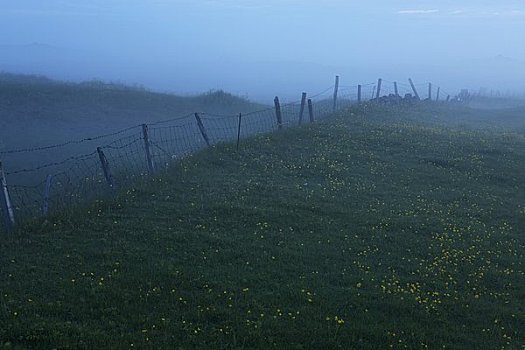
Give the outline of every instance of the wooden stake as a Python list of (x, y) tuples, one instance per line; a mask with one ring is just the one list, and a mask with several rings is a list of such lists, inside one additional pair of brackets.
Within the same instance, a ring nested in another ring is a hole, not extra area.
[(43, 198), (42, 212), (43, 216), (47, 216), (47, 215), (49, 211), (49, 201), (53, 175), (47, 175), (44, 189)]
[(397, 96), (399, 96), (398, 87), (397, 82), (394, 82), (394, 88), (396, 97)]
[(202, 136), (206, 143), (208, 147), (210, 146), (210, 142), (206, 131), (202, 121), (198, 113), (196, 113), (194, 114), (200, 131)]
[(239, 149), (240, 139), (241, 129), (242, 113), (240, 113), (238, 119), (239, 117), (238, 128), (237, 145), (236, 150), (237, 148), (237, 152)]
[(110, 169), (109, 162), (106, 157), (101, 147), (97, 147), (97, 153), (98, 153), (101, 164), (105, 178), (107, 183), (110, 187), (114, 188), (114, 179), (113, 177)]
[(382, 80), (380, 77), (378, 80), (376, 95), (376, 99), (379, 99), (381, 91)]
[(439, 86), (437, 90), (436, 101), (439, 101), (440, 97), (440, 88)]
[(11, 231), (15, 224), (15, 220), (14, 209), (10, 197), (7, 185), (7, 181), (5, 175), (2, 164), (0, 161), (0, 184), (1, 188), (0, 189), (0, 204), (4, 213), (4, 218), (7, 231)]
[(334, 92), (333, 103), (333, 112), (335, 113), (337, 106), (337, 101), (339, 85), (339, 76), (336, 76)]
[(419, 101), (420, 97), (411, 78), (408, 79), (412, 89), (414, 93), (414, 95)]
[(143, 138), (144, 142), (148, 169), (149, 174), (152, 175), (155, 173), (155, 167), (153, 161), (153, 159), (151, 153), (149, 137), (148, 131), (148, 127), (146, 124), (142, 124)]
[(279, 131), (280, 130), (281, 130), (283, 126), (282, 119), (281, 109), (280, 105), (279, 98), (276, 96), (274, 100), (275, 109), (277, 121)]
[(309, 115), (310, 123), (314, 123), (315, 119), (314, 120), (313, 104), (311, 99), (308, 99), (308, 105)]
[(300, 110), (299, 117), (299, 124), (303, 123), (302, 122), (305, 108), (306, 102), (307, 93), (303, 92), (302, 94)]
[(432, 85), (430, 82), (428, 85), (428, 100), (431, 101), (432, 99)]
[(362, 99), (362, 85), (358, 85), (358, 93), (357, 95), (358, 103), (361, 103)]

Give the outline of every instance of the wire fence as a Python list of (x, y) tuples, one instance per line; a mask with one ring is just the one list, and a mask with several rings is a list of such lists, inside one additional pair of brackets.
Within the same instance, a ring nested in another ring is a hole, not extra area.
[[(15, 224), (47, 216), (109, 195), (119, 188), (124, 188), (141, 178), (152, 174), (193, 153), (220, 142), (233, 142), (260, 134), (264, 134), (325, 118), (330, 115), (360, 102), (372, 100), (387, 96), (399, 98), (415, 93), (410, 85), (380, 80), (372, 83), (348, 86), (340, 85), (337, 77), (336, 84), (310, 96), (305, 94), (297, 101), (282, 103), (276, 98), (274, 106), (258, 111), (233, 115), (218, 115), (207, 113), (194, 113), (152, 123), (129, 127), (112, 133), (41, 147), (31, 147), (0, 152), (0, 159), (8, 162), (0, 163), (0, 209), (2, 217), (0, 230), (9, 231)], [(2, 169), (2, 164), (9, 164), (9, 158), (30, 154), (32, 159), (57, 159), (51, 162), (32, 164), (16, 169)], [(429, 89), (430, 99), (442, 99), (449, 94), (442, 90), (432, 90), (432, 85)], [(415, 89), (427, 88), (429, 84), (415, 85)], [(434, 97), (430, 91), (436, 91)]]

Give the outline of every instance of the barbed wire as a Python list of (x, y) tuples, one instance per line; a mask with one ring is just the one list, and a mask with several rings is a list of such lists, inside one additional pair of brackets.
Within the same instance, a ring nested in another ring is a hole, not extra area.
[(129, 127), (112, 133), (91, 137), (76, 140), (72, 140), (57, 144), (50, 145), (46, 146), (26, 148), (22, 149), (16, 149), (12, 150), (0, 151), (0, 155), (22, 153), (33, 152), (47, 150), (64, 147), (70, 145), (78, 144), (86, 142), (95, 141), (105, 138), (119, 135), (130, 130), (141, 127), (140, 125), (134, 125), (136, 126)]

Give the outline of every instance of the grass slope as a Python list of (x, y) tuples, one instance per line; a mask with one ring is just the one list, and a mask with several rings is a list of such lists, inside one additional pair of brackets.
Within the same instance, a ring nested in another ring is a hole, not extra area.
[(0, 336), (5, 348), (279, 348), (313, 349), (325, 348), (364, 349), (402, 348), (459, 349), (520, 349), (525, 343), (525, 272), (524, 247), (525, 208), (523, 182), (525, 140), (515, 133), (450, 128), (413, 120), (432, 115), (448, 115), (453, 111), (437, 109), (388, 112), (372, 107), (343, 114), (329, 121), (247, 141), (237, 153), (231, 145), (222, 145), (189, 158), (161, 177), (120, 194), (117, 199), (99, 203), (70, 217), (54, 218), (38, 226), (26, 228), (22, 236), (0, 240)]
[(52, 144), (72, 139), (96, 136), (138, 124), (163, 120), (196, 112), (205, 112), (219, 114), (233, 114), (261, 109), (265, 107), (222, 91), (218, 91), (196, 96), (179, 96), (148, 91), (142, 88), (95, 81), (82, 83), (66, 83), (35, 76), (24, 76), (0, 73), (0, 150)]

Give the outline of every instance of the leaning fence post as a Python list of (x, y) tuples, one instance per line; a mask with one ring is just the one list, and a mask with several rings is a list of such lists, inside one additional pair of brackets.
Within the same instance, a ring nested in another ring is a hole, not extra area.
[(302, 122), (305, 108), (307, 93), (303, 92), (302, 94), (300, 110), (299, 117), (299, 124), (303, 123)]
[(357, 97), (358, 103), (361, 103), (362, 99), (362, 85), (358, 85), (358, 90)]
[(142, 124), (143, 138), (145, 146), (146, 158), (147, 159), (148, 171), (150, 175), (153, 175), (155, 171), (153, 160), (151, 153), (149, 136), (148, 131), (148, 127), (146, 124)]
[(376, 99), (379, 99), (381, 91), (382, 81), (382, 79), (380, 78), (378, 79), (376, 95)]
[(449, 102), (450, 101), (450, 97), (452, 96), (448, 95), (447, 94), (446, 102)]
[(0, 200), (4, 214), (5, 224), (7, 231), (11, 231), (15, 224), (14, 208), (13, 209), (8, 189), (7, 185), (7, 181), (5, 175), (2, 164), (0, 161), (0, 183), (1, 187), (0, 192)]
[(339, 82), (340, 77), (338, 76), (336, 76), (334, 91), (333, 102), (333, 110), (334, 114), (337, 108), (337, 100), (338, 96)]
[(201, 117), (200, 119), (200, 115), (198, 113), (194, 113), (195, 118), (197, 122), (198, 127), (203, 138), (207, 145), (208, 146), (210, 146), (210, 141), (203, 123)]
[(282, 123), (282, 119), (281, 108), (278, 96), (276, 96), (274, 100), (275, 110), (277, 120), (278, 128), (278, 129), (282, 129), (283, 125)]
[(309, 115), (310, 123), (313, 123), (315, 121), (314, 117), (313, 108), (313, 104), (311, 99), (308, 99), (308, 105)]
[(399, 96), (398, 87), (397, 82), (392, 83), (394, 84), (394, 89), (396, 97), (397, 96)]
[(241, 129), (242, 113), (239, 113), (239, 115), (238, 120), (239, 118), (238, 127), (237, 143), (237, 147), (236, 148), (238, 152), (239, 148), (240, 140)]
[(44, 191), (43, 196), (42, 212), (43, 216), (47, 216), (47, 215), (49, 211), (49, 201), (53, 175), (47, 175), (45, 183)]
[(432, 83), (429, 83), (428, 86), (428, 100), (431, 101), (432, 99)]
[(411, 78), (408, 79), (415, 96), (419, 101), (420, 97), (413, 82)]
[(114, 188), (114, 179), (111, 172), (109, 164), (109, 162), (106, 157), (101, 147), (97, 147), (97, 153), (98, 153), (101, 164), (106, 181), (110, 187)]
[(440, 97), (440, 88), (439, 86), (437, 90), (436, 101), (439, 101)]

